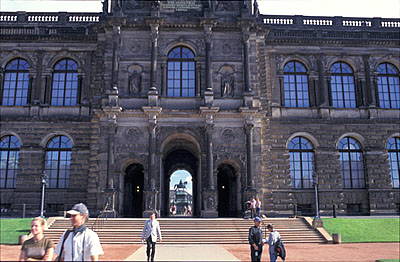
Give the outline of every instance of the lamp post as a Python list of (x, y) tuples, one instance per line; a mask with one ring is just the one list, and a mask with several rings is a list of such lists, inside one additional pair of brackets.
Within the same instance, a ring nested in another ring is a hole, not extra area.
[(319, 206), (318, 189), (318, 182), (316, 177), (314, 177), (313, 182), (314, 185), (315, 199), (316, 212), (315, 216), (316, 218), (320, 218), (319, 210)]
[(44, 210), (45, 194), (45, 188), (47, 184), (47, 181), (48, 177), (45, 170), (44, 172), (43, 170), (41, 177), (42, 190), (41, 193), (41, 207), (40, 216), (43, 217), (44, 217)]
[(323, 223), (321, 219), (320, 218), (319, 206), (318, 189), (318, 178), (316, 173), (314, 170), (313, 174), (314, 174), (313, 178), (313, 182), (315, 195), (315, 205), (316, 209), (315, 216), (312, 223), (314, 228), (323, 227)]

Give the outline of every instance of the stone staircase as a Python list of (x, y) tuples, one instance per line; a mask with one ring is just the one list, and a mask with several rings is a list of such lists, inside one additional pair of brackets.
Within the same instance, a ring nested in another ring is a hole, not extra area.
[[(253, 225), (253, 221), (236, 218), (221, 218), (211, 219), (189, 218), (160, 218), (159, 220), (163, 237), (163, 243), (170, 244), (242, 244), (247, 243), (248, 231), (249, 227)], [(102, 244), (125, 244), (140, 243), (140, 238), (143, 226), (146, 219), (142, 218), (136, 219), (126, 218), (93, 219), (88, 222), (87, 226), (97, 232), (100, 238)], [(325, 239), (319, 232), (315, 230), (302, 218), (269, 218), (264, 221), (265, 225), (269, 223), (273, 224), (280, 233), (283, 241), (286, 243), (326, 243)], [(70, 223), (68, 219), (62, 218), (55, 218), (46, 232), (46, 236), (57, 242), (64, 231), (70, 227)]]

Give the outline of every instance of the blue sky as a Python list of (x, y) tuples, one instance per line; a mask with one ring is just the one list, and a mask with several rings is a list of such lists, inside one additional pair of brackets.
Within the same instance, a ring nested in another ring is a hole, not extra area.
[[(370, 17), (375, 17), (400, 18), (400, 0), (310, 0), (259, 0), (259, 4), (261, 13), (266, 14), (291, 15), (337, 16)], [(51, 11), (55, 12), (59, 11), (78, 12), (101, 12), (101, 0), (0, 0), (0, 11)]]
[(174, 189), (174, 185), (179, 183), (180, 179), (183, 182), (187, 181), (187, 190), (191, 195), (192, 193), (192, 178), (190, 173), (185, 170), (176, 170), (171, 176), (170, 185), (170, 189), (172, 190)]

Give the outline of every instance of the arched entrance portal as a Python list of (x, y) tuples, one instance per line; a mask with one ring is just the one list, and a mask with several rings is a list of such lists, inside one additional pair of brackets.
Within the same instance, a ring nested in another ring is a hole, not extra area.
[(123, 216), (126, 217), (138, 217), (136, 218), (142, 217), (143, 209), (143, 196), (144, 174), (144, 170), (142, 165), (138, 164), (132, 164), (126, 168), (126, 174), (124, 178), (124, 191), (123, 212)]
[(230, 165), (226, 164), (223, 164), (218, 167), (217, 183), (218, 187), (218, 217), (236, 217), (239, 215), (239, 211), (237, 207), (238, 199), (238, 178), (235, 173), (235, 169)]
[(169, 216), (180, 217), (193, 217), (192, 209), (193, 211), (193, 188), (192, 175), (186, 170), (175, 170), (170, 177), (169, 187), (170, 191), (169, 196), (169, 205), (170, 209), (169, 212)]
[[(175, 148), (167, 152), (163, 160), (163, 171), (164, 169), (163, 183), (164, 187), (163, 188), (161, 212), (163, 216), (170, 216), (171, 200), (171, 185), (174, 180), (172, 175), (178, 172), (182, 172), (184, 169), (190, 176), (192, 181), (191, 185), (192, 191), (191, 201), (192, 205), (191, 207), (193, 216), (198, 216), (199, 212), (199, 208), (196, 201), (200, 197), (197, 193), (198, 179), (197, 180), (198, 172), (198, 160), (196, 156), (191, 152), (185, 149), (180, 149)], [(180, 182), (180, 180), (172, 186), (173, 187)], [(186, 181), (182, 181), (183, 184)]]

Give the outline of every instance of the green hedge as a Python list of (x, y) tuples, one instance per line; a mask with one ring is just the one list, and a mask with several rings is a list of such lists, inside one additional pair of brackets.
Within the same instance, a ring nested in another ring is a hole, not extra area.
[(324, 227), (330, 234), (335, 233), (341, 233), (342, 242), (348, 243), (361, 242), (400, 242), (400, 219), (396, 218), (355, 219), (345, 218), (323, 218)]

